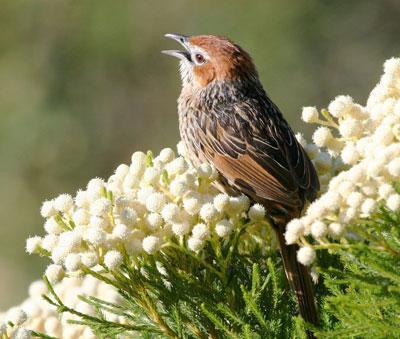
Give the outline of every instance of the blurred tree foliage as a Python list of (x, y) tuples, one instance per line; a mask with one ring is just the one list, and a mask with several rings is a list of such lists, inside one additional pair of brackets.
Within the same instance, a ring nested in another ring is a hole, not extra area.
[(41, 202), (62, 192), (73, 192), (92, 177), (108, 175), (117, 164), (127, 160), (134, 150), (158, 149), (176, 144), (178, 136), (175, 102), (179, 91), (179, 81), (176, 62), (160, 55), (159, 50), (170, 47), (171, 42), (161, 36), (166, 32), (195, 33), (215, 33), (229, 36), (250, 52), (254, 58), (267, 91), (284, 112), (295, 129), (305, 130), (299, 122), (300, 107), (307, 105), (325, 106), (335, 95), (347, 93), (364, 102), (367, 91), (377, 80), (383, 61), (390, 56), (399, 55), (400, 45), (400, 2), (396, 0), (364, 0), (342, 1), (312, 0), (284, 1), (188, 1), (180, 0), (158, 1), (142, 1), (2, 0), (0, 11), (0, 210), (2, 221), (0, 232), (0, 308), (4, 308), (21, 300), (29, 281), (38, 277), (42, 263), (24, 254), (24, 241), (27, 236), (37, 232), (42, 222), (38, 212)]

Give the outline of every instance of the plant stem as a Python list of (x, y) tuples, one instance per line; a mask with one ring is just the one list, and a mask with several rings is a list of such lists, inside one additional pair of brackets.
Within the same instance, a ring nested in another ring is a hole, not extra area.
[(143, 286), (140, 288), (142, 300), (145, 302), (146, 306), (147, 309), (151, 318), (159, 327), (164, 334), (171, 338), (178, 338), (177, 334), (173, 331), (163, 319), (157, 310), (156, 307), (147, 292), (146, 290)]

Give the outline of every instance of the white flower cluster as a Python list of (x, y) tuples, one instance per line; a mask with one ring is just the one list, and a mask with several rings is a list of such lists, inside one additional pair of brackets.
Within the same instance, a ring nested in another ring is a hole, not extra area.
[[(384, 73), (378, 85), (373, 89), (365, 107), (355, 103), (350, 96), (338, 96), (329, 105), (327, 110), (321, 110), (322, 120), (319, 113), (314, 107), (304, 107), (302, 117), (304, 121), (322, 125), (314, 132), (313, 139), (316, 146), (305, 145), (306, 149), (310, 155), (310, 149), (324, 148), (336, 162), (345, 164), (339, 169), (334, 169), (339, 173), (330, 180), (322, 195), (308, 207), (305, 214), (302, 218), (291, 221), (287, 226), (285, 236), (288, 244), (298, 243), (303, 247), (298, 253), (299, 261), (307, 265), (311, 264), (315, 257), (315, 253), (304, 237), (310, 235), (317, 243), (322, 244), (328, 242), (330, 238), (339, 238), (346, 233), (346, 226), (371, 215), (380, 203), (384, 203), (389, 210), (396, 211), (400, 209), (400, 196), (395, 190), (392, 184), (400, 180), (400, 58), (393, 58), (386, 61), (384, 65)], [(322, 175), (321, 181), (324, 186), (327, 182)]]
[[(0, 314), (0, 337), (19, 339), (26, 339), (31, 338), (31, 331), (43, 333), (57, 338), (72, 339), (83, 338), (87, 339), (96, 338), (93, 332), (86, 326), (68, 323), (68, 320), (79, 320), (74, 316), (67, 313), (58, 314), (55, 306), (50, 304), (41, 297), (44, 294), (48, 295), (48, 289), (43, 281), (34, 281), (29, 288), (29, 297), (19, 306), (10, 308), (7, 312)], [(80, 300), (77, 296), (93, 296), (110, 303), (119, 304), (121, 300), (119, 295), (113, 287), (88, 275), (82, 278), (66, 278), (60, 283), (54, 286), (55, 291), (66, 306), (88, 315), (96, 315), (94, 307)], [(125, 318), (103, 310), (102, 311), (107, 320), (120, 323), (125, 323)], [(14, 326), (9, 326), (10, 321)]]
[(299, 142), (303, 147), (314, 165), (318, 175), (321, 187), (320, 189), (320, 193), (324, 192), (328, 189), (328, 185), (331, 179), (341, 171), (346, 168), (346, 166), (340, 157), (335, 157), (331, 151), (322, 149), (315, 143), (307, 143), (307, 142), (301, 133), (297, 133), (296, 137)]
[[(213, 183), (217, 178), (217, 172), (210, 165), (204, 164), (195, 169), (181, 156), (176, 157), (173, 150), (168, 148), (162, 150), (155, 158), (149, 153), (136, 152), (132, 156), (132, 161), (130, 165), (121, 164), (107, 181), (98, 178), (90, 180), (86, 189), (78, 191), (75, 198), (65, 193), (53, 200), (44, 202), (40, 212), (45, 219), (44, 228), (47, 234), (43, 237), (30, 237), (26, 243), (27, 253), (37, 253), (50, 257), (53, 262), (46, 270), (46, 275), (52, 284), (60, 281), (66, 273), (70, 276), (98, 265), (113, 271), (125, 260), (138, 255), (156, 253), (173, 238), (177, 239), (189, 249), (193, 251), (199, 251), (210, 237), (225, 238), (239, 225), (238, 221), (244, 217), (254, 221), (264, 220), (265, 212), (264, 207), (258, 204), (251, 207), (249, 199), (245, 196), (231, 197), (225, 194), (221, 194), (214, 188)], [(182, 153), (183, 146), (179, 144)]]

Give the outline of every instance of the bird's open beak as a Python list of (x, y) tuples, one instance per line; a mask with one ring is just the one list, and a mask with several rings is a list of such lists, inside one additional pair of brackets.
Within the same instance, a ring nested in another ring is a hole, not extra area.
[(180, 59), (185, 60), (191, 61), (191, 56), (188, 44), (188, 41), (189, 37), (184, 35), (174, 34), (165, 34), (165, 37), (175, 40), (181, 44), (185, 49), (185, 51), (177, 50), (166, 50), (160, 51), (164, 54), (176, 57)]

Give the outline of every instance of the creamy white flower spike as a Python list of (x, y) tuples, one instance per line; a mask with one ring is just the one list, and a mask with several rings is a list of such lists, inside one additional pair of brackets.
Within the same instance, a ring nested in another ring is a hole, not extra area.
[(73, 206), (73, 198), (68, 194), (62, 194), (56, 198), (54, 202), (54, 206), (57, 211), (64, 212), (68, 212)]
[(28, 238), (26, 242), (26, 252), (29, 254), (38, 253), (41, 247), (42, 239), (38, 236), (33, 236), (35, 237)]
[(330, 129), (326, 127), (320, 127), (314, 132), (313, 136), (313, 140), (316, 145), (320, 147), (327, 147), (334, 139), (332, 133)]
[(223, 219), (216, 224), (215, 229), (216, 233), (221, 237), (225, 237), (229, 235), (232, 231), (233, 227), (232, 223), (228, 220), (227, 219)]
[(57, 215), (57, 210), (55, 209), (55, 205), (54, 200), (50, 200), (52, 201), (45, 201), (42, 205), (40, 213), (41, 213), (42, 217), (47, 218), (55, 215), (56, 213)]
[(256, 204), (250, 207), (248, 214), (250, 219), (254, 221), (258, 221), (263, 220), (266, 214), (265, 207), (260, 204)]
[(28, 330), (24, 328), (18, 328), (13, 334), (12, 338), (15, 339), (28, 339), (32, 338), (31, 332)]
[(64, 265), (67, 271), (72, 272), (78, 271), (80, 267), (81, 263), (81, 257), (79, 254), (75, 253), (71, 253), (66, 256)]
[[(49, 291), (43, 281), (34, 281), (29, 288), (29, 296), (19, 306), (11, 308), (0, 315), (0, 336), (23, 339), (32, 337), (31, 331), (41, 332), (49, 336), (60, 338), (74, 338), (78, 339), (97, 338), (94, 334), (88, 327), (77, 324), (68, 323), (68, 320), (74, 319), (73, 316), (67, 313), (57, 314), (56, 308), (52, 305), (43, 300), (42, 295), (48, 295)], [(85, 314), (95, 316), (95, 311), (91, 305), (79, 300), (78, 296), (85, 296), (89, 295), (118, 305), (121, 301), (115, 288), (105, 283), (90, 276), (80, 277), (66, 278), (60, 283), (56, 283), (53, 287), (65, 305)], [(112, 320), (118, 323), (124, 323), (123, 317), (116, 316)], [(10, 327), (9, 321), (15, 325)]]
[[(214, 238), (221, 241), (232, 233), (241, 220), (246, 220), (251, 225), (266, 223), (264, 206), (257, 204), (250, 206), (250, 199), (244, 195), (233, 197), (219, 192), (214, 186), (214, 182), (218, 179), (216, 170), (208, 164), (203, 164), (196, 168), (192, 167), (183, 156), (176, 157), (172, 149), (167, 148), (154, 157), (149, 153), (136, 152), (132, 155), (131, 164), (120, 164), (108, 179), (95, 178), (89, 181), (85, 190), (79, 190), (74, 198), (67, 194), (62, 194), (54, 200), (47, 201), (42, 205), (41, 213), (46, 219), (44, 227), (47, 234), (43, 237), (33, 237), (27, 240), (26, 250), (30, 253), (39, 253), (49, 256), (53, 262), (47, 270), (50, 280), (56, 282), (66, 275), (82, 274), (85, 268), (91, 268), (100, 265), (110, 270), (118, 269), (119, 265), (130, 256), (145, 255), (154, 255), (172, 240), (196, 252), (200, 251), (208, 240)], [(256, 226), (251, 232), (262, 232)], [(178, 153), (183, 155), (182, 144)]]
[(202, 223), (195, 225), (192, 230), (192, 236), (198, 239), (203, 240), (207, 239), (210, 233), (210, 231), (207, 225), (203, 223)]
[(202, 249), (204, 245), (204, 241), (201, 239), (194, 237), (192, 237), (188, 239), (188, 248), (193, 251), (196, 252)]
[(316, 107), (304, 107), (302, 113), (302, 120), (308, 123), (314, 123), (318, 121), (319, 117), (319, 113)]
[(18, 307), (11, 307), (6, 313), (6, 321), (9, 322), (13, 323), (13, 324), (18, 326), (23, 324), (27, 319), (27, 315), (25, 311), (22, 309)]
[(315, 260), (316, 256), (316, 254), (313, 248), (309, 246), (305, 246), (301, 248), (300, 249), (297, 254), (297, 258), (299, 262), (306, 266), (309, 266)]
[(152, 254), (158, 251), (160, 244), (160, 240), (158, 237), (154, 236), (148, 236), (144, 238), (142, 244), (144, 251), (146, 251), (148, 254)]
[(329, 105), (328, 108), (329, 112), (332, 116), (336, 118), (340, 118), (345, 117), (349, 115), (352, 109), (353, 105), (353, 99), (349, 96), (339, 95), (341, 96), (337, 96)]
[(54, 264), (52, 264), (48, 266), (45, 272), (45, 274), (49, 281), (53, 284), (60, 282), (64, 276), (64, 270), (62, 266), (60, 265)]
[(107, 268), (111, 270), (113, 270), (119, 266), (123, 260), (123, 258), (120, 252), (115, 250), (110, 250), (112, 251), (107, 252), (104, 257), (104, 263)]
[[(287, 226), (285, 237), (288, 244), (298, 243), (301, 247), (298, 253), (298, 260), (306, 265), (310, 265), (315, 258), (315, 253), (306, 237), (311, 236), (316, 244), (328, 242), (329, 238), (336, 239), (347, 235), (346, 228), (350, 225), (356, 225), (360, 218), (367, 218), (376, 211), (378, 206), (384, 206), (391, 211), (400, 211), (400, 195), (396, 193), (392, 183), (399, 180), (400, 174), (400, 58), (392, 58), (385, 62), (383, 74), (380, 81), (372, 91), (365, 106), (357, 105), (350, 96), (339, 95), (330, 103), (327, 110), (322, 110), (320, 114), (311, 107), (303, 109), (302, 117), (304, 121), (323, 125), (314, 132), (313, 138), (314, 144), (309, 144), (302, 138), (303, 145), (315, 165), (320, 176), (321, 186), (321, 196), (309, 206), (304, 216), (299, 219), (292, 220)], [(328, 157), (323, 149), (327, 150), (330, 156)], [(353, 227), (352, 232), (356, 232)]]

